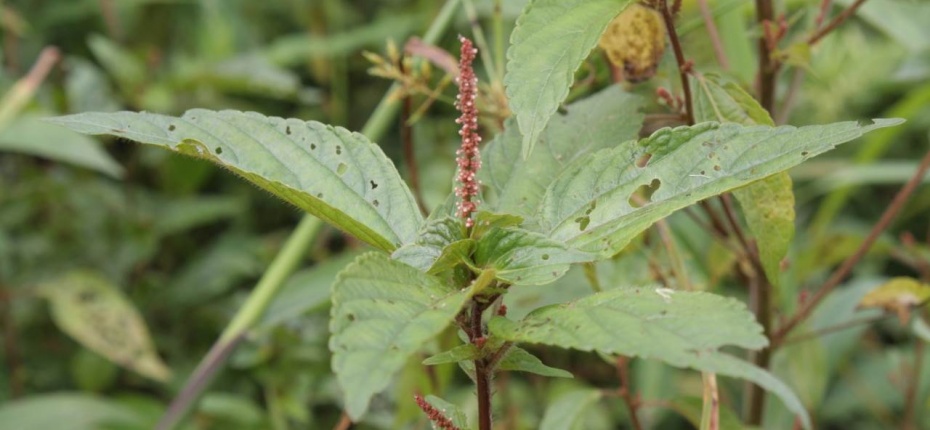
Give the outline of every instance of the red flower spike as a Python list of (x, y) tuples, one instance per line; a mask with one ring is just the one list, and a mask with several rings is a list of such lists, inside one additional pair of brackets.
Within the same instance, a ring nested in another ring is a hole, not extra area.
[(414, 398), (418, 406), (427, 416), (430, 421), (434, 423), (435, 427), (444, 430), (462, 430), (447, 417), (442, 412), (426, 401), (423, 397), (415, 393)]
[(456, 121), (460, 126), (461, 146), (457, 153), (458, 172), (457, 179), (459, 184), (454, 191), (459, 200), (456, 207), (456, 216), (464, 219), (467, 228), (474, 226), (474, 221), (471, 216), (476, 210), (479, 202), (476, 198), (479, 192), (480, 183), (477, 179), (477, 173), (481, 166), (479, 147), (482, 138), (477, 134), (478, 126), (477, 122), (478, 114), (476, 105), (477, 85), (477, 78), (472, 67), (472, 63), (476, 56), (477, 50), (469, 39), (460, 36), (461, 47), (459, 67), (459, 75), (456, 79), (459, 86), (459, 92), (455, 104), (461, 115)]

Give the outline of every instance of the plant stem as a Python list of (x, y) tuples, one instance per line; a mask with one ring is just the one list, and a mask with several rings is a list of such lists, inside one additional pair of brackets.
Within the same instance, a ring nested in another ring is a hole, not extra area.
[(629, 373), (629, 358), (621, 355), (617, 357), (616, 366), (621, 385), (619, 390), (619, 394), (627, 407), (631, 425), (634, 430), (642, 430), (643, 428), (637, 414), (639, 404), (633, 393)]
[(710, 38), (717, 61), (722, 70), (727, 71), (730, 69), (730, 65), (721, 41), (720, 36), (707, 0), (698, 0), (698, 4), (708, 33), (709, 38)]
[[(237, 313), (226, 329), (186, 382), (180, 394), (175, 398), (155, 429), (162, 430), (172, 430), (190, 410), (204, 390), (211, 383), (222, 364), (243, 338), (245, 332), (257, 322), (284, 281), (297, 268), (297, 263), (315, 235), (321, 222), (316, 218), (306, 214), (289, 238), (282, 249), (276, 256), (256, 287), (247, 299), (245, 304)], [(388, 128), (398, 108), (397, 103), (389, 97), (401, 85), (396, 83), (388, 90), (360, 132), (372, 140), (379, 140)], [(422, 39), (427, 43), (435, 43), (441, 34), (449, 25), (460, 0), (447, 0)]]
[(719, 395), (715, 373), (702, 372), (703, 392), (703, 406), (700, 430), (719, 430)]
[(867, 0), (857, 0), (851, 5), (835, 17), (825, 26), (818, 30), (807, 39), (807, 43), (810, 45), (814, 45), (820, 41), (824, 37), (835, 29), (847, 19), (855, 13), (855, 11)]
[(688, 124), (694, 124), (694, 118), (691, 92), (688, 77), (688, 68), (674, 23), (674, 18), (666, 0), (661, 3), (661, 11), (669, 36), (670, 41), (674, 52), (678, 67), (685, 99), (686, 116)]
[(347, 430), (351, 427), (352, 423), (351, 419), (346, 412), (343, 412), (340, 419), (337, 423), (333, 428), (333, 430)]
[[(492, 430), (491, 407), (491, 391), (490, 387), (491, 371), (485, 358), (479, 358), (474, 361), (475, 367), (475, 378), (477, 394), (478, 408), (478, 416), (479, 430)], [(471, 338), (472, 343), (476, 343), (478, 338), (483, 338), (483, 332), (482, 315), (485, 307), (477, 300), (473, 298), (472, 303), (470, 325)]]
[(855, 327), (864, 324), (868, 324), (895, 316), (894, 314), (883, 314), (876, 317), (868, 317), (855, 319), (838, 324), (818, 329), (793, 337), (783, 340), (780, 344), (774, 346), (779, 346), (802, 342), (820, 337), (820, 336)]
[[(423, 200), (419, 177), (419, 171), (413, 139), (413, 127), (409, 122), (412, 112), (412, 98), (410, 94), (406, 94), (403, 99), (403, 103), (400, 118), (400, 130), (404, 160), (407, 167), (408, 177), (408, 181), (416, 202), (422, 214), (427, 215), (428, 211)], [(405, 73), (404, 66), (404, 61), (399, 61), (401, 73)]]
[(831, 276), (814, 296), (803, 304), (796, 314), (780, 327), (771, 338), (773, 345), (777, 345), (799, 324), (806, 319), (826, 296), (843, 281), (852, 269), (865, 255), (881, 234), (890, 224), (903, 207), (930, 168), (930, 151), (923, 158), (917, 170), (907, 183), (902, 187), (858, 249), (849, 257), (843, 263)]
[[(768, 42), (764, 31), (762, 31), (758, 41), (759, 66), (758, 81), (759, 79), (760, 105), (769, 112), (772, 113), (774, 109), (774, 101), (777, 72), (776, 64), (772, 60)], [(755, 0), (756, 7), (757, 21), (761, 29), (765, 27), (766, 22), (772, 22), (774, 18), (774, 9), (772, 4), (772, 0)]]

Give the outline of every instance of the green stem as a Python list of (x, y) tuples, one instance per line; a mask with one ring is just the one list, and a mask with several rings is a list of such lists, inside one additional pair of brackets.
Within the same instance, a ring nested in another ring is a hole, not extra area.
[[(156, 427), (160, 430), (170, 430), (175, 428), (194, 406), (202, 393), (211, 383), (227, 358), (242, 339), (245, 333), (259, 321), (273, 298), (285, 281), (298, 266), (301, 258), (307, 250), (321, 225), (320, 220), (307, 214), (300, 222), (281, 250), (276, 256), (250, 295), (206, 356), (201, 361)], [(375, 141), (381, 138), (391, 124), (398, 109), (398, 103), (389, 98), (398, 85), (396, 83), (385, 95), (362, 129), (362, 134)], [(435, 44), (442, 33), (449, 25), (460, 0), (447, 0), (423, 38), (426, 43)]]

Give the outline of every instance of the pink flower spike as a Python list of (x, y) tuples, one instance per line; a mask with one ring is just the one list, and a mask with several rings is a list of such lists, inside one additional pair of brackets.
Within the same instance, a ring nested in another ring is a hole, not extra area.
[(464, 219), (467, 228), (474, 226), (472, 215), (476, 210), (479, 202), (475, 199), (481, 187), (476, 175), (481, 166), (479, 147), (482, 138), (477, 134), (478, 126), (477, 122), (478, 114), (475, 101), (477, 93), (477, 78), (472, 67), (472, 63), (476, 56), (477, 50), (469, 39), (459, 36), (461, 46), (459, 68), (459, 76), (456, 80), (459, 86), (459, 94), (456, 99), (456, 108), (462, 113), (455, 123), (462, 125), (459, 133), (461, 137), (461, 146), (457, 153), (457, 164), (459, 169), (457, 177), (458, 184), (454, 194), (461, 199), (457, 204), (456, 215)]

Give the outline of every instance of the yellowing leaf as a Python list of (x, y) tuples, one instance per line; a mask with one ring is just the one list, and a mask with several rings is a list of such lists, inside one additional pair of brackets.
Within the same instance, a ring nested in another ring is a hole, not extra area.
[(89, 271), (75, 271), (40, 286), (40, 291), (50, 302), (53, 320), (60, 329), (85, 347), (124, 367), (131, 369), (144, 376), (163, 382), (170, 380), (171, 372), (157, 355), (144, 320), (132, 303), (114, 285), (97, 273)]
[(896, 313), (903, 323), (908, 320), (910, 309), (923, 303), (930, 299), (930, 285), (922, 283), (913, 278), (905, 277), (897, 277), (877, 287), (864, 296), (859, 304), (859, 308), (881, 308), (887, 311)]

